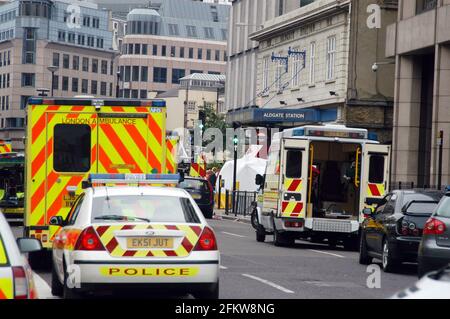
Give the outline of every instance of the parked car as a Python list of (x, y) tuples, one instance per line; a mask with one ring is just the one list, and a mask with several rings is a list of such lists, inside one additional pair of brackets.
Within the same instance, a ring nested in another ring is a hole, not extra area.
[(211, 219), (213, 217), (214, 207), (214, 192), (211, 184), (206, 180), (202, 178), (186, 177), (179, 185), (179, 187), (184, 189), (190, 194), (197, 204), (201, 210), (205, 218)]
[(447, 192), (431, 217), (426, 223), (422, 240), (419, 247), (418, 263), (418, 274), (420, 278), (428, 272), (438, 269), (446, 265), (450, 264), (450, 192)]
[(363, 212), (369, 217), (362, 222), (360, 241), (360, 251), (359, 262), (362, 264), (370, 264), (374, 258), (381, 259), (383, 270), (387, 272), (392, 272), (403, 262), (417, 262), (418, 250), (425, 224), (435, 209), (443, 194), (443, 192), (427, 190), (396, 190), (386, 195), (378, 205), (373, 213), (371, 209), (367, 209)]
[(27, 238), (21, 238), (16, 241), (8, 223), (2, 213), (0, 213), (0, 299), (35, 299), (38, 297), (33, 279), (33, 273), (24, 254), (36, 251), (43, 249), (39, 240)]
[(426, 275), (414, 285), (398, 293), (391, 298), (394, 299), (450, 299), (450, 265), (440, 270), (429, 273)]

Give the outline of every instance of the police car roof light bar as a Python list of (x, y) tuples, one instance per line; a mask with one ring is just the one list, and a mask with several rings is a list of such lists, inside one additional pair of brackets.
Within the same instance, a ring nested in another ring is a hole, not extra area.
[(88, 177), (87, 183), (83, 183), (83, 188), (86, 188), (92, 186), (92, 184), (128, 184), (126, 183), (133, 184), (139, 183), (152, 184), (178, 184), (181, 180), (181, 174), (90, 174)]

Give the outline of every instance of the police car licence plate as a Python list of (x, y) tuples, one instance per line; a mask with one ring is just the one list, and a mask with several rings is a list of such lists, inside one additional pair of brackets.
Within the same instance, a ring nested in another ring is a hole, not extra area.
[(127, 238), (127, 247), (130, 249), (137, 249), (141, 248), (154, 249), (172, 249), (173, 247), (173, 238), (163, 237), (129, 237), (131, 238)]

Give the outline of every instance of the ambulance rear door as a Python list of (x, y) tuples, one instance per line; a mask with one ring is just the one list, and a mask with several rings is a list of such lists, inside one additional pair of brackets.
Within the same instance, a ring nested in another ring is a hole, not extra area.
[(387, 145), (373, 144), (365, 144), (363, 148), (361, 162), (362, 162), (361, 185), (361, 200), (360, 215), (365, 207), (374, 207), (385, 195), (385, 194), (389, 189), (389, 179), (390, 157), (391, 148)]
[(278, 217), (289, 218), (306, 218), (306, 213), (308, 200), (307, 196), (308, 192), (308, 177), (311, 172), (308, 172), (309, 162), (309, 151), (310, 141), (301, 139), (282, 139), (281, 151), (280, 180), (280, 191)]

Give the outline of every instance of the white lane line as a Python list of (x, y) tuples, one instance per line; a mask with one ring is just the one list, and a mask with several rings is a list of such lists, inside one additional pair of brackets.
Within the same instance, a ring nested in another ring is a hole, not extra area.
[(225, 234), (236, 237), (245, 238), (248, 236), (245, 236), (232, 233), (222, 231), (223, 234)]
[(39, 299), (52, 299), (56, 298), (56, 297), (52, 295), (50, 286), (47, 283), (43, 278), (38, 275), (39, 274), (34, 273), (33, 278), (36, 286), (37, 294)]
[(289, 294), (293, 294), (295, 292), (272, 282), (255, 276), (248, 274), (242, 274), (242, 276), (250, 278), (265, 284), (277, 289), (281, 291)]
[(338, 254), (337, 254), (321, 251), (320, 250), (308, 249), (310, 251), (314, 252), (328, 255), (340, 258), (344, 258), (346, 257)]
[(221, 265), (220, 264), (220, 269), (221, 269), (225, 270), (229, 268)]

